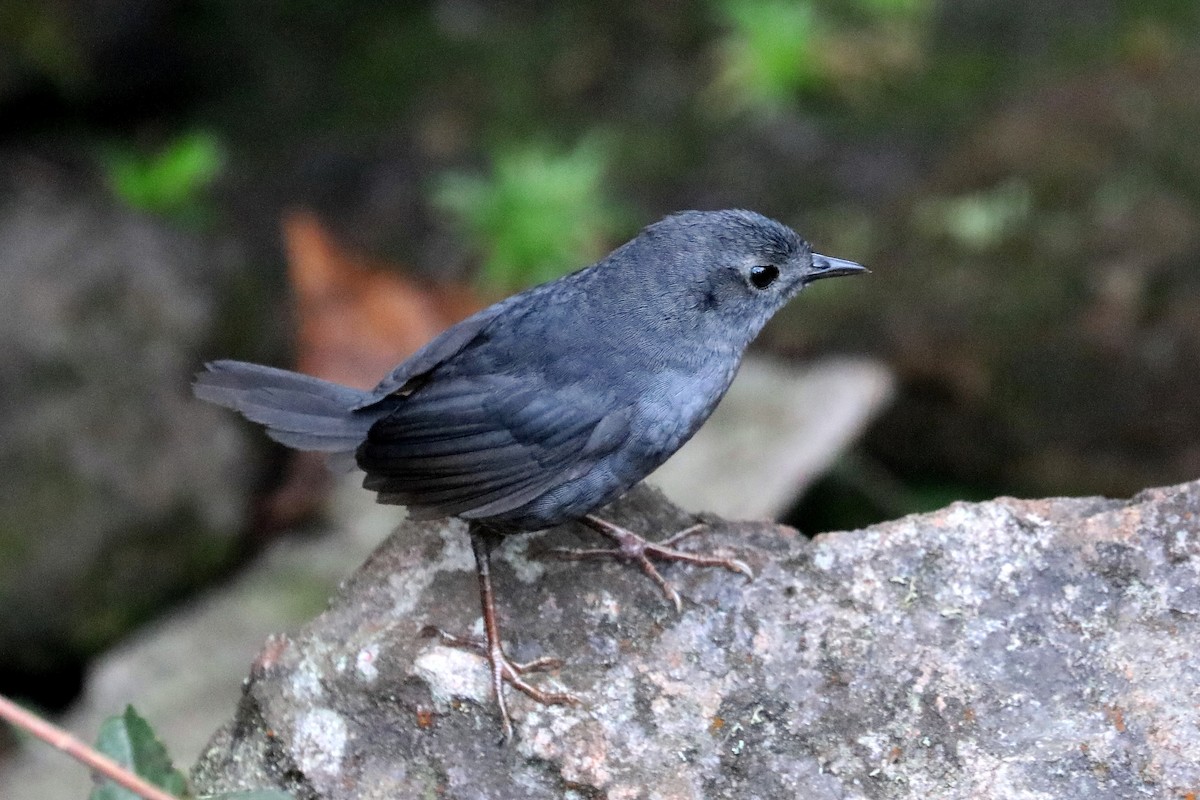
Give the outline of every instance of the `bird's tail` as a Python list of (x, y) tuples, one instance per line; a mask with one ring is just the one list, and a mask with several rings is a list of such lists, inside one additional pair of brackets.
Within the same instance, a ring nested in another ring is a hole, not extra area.
[(365, 438), (370, 426), (388, 410), (374, 406), (358, 411), (351, 410), (368, 396), (367, 392), (293, 372), (245, 362), (222, 360), (206, 364), (206, 370), (197, 374), (193, 389), (196, 397), (237, 411), (251, 421), (264, 425), (269, 436), (280, 443), (299, 450), (352, 454)]

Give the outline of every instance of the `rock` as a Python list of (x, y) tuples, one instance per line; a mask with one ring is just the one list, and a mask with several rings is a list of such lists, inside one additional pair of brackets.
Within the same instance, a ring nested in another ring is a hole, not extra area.
[[(1094, 498), (954, 504), (940, 511), (810, 541), (780, 525), (716, 522), (705, 543), (738, 552), (759, 574), (753, 582), (723, 571), (671, 566), (665, 571), (686, 599), (678, 616), (637, 569), (546, 561), (533, 557), (541, 547), (579, 544), (587, 535), (573, 526), (511, 540), (499, 551), (495, 571), (505, 639), (518, 660), (553, 654), (566, 660), (560, 672), (535, 679), (579, 692), (581, 707), (540, 707), (510, 693), (518, 739), (502, 748), (481, 660), (416, 635), (426, 623), (479, 632), (478, 613), (467, 538), (461, 523), (405, 523), (342, 588), (328, 610), (295, 636), (274, 636), (255, 662), (234, 719), (219, 730), (193, 773), (199, 792), (277, 786), (304, 798), (720, 798), (1074, 798), (1183, 797), (1200, 786), (1200, 483), (1143, 492), (1128, 502)], [(668, 532), (690, 520), (651, 490), (641, 489), (610, 509), (611, 517), (638, 530)]]
[[(353, 571), (395, 526), (398, 509), (367, 502), (372, 495), (344, 481), (330, 512), (339, 522), (318, 536), (280, 538), (234, 578), (213, 591), (206, 592), (131, 635), (90, 664), (84, 694), (54, 722), (88, 743), (95, 741), (103, 720), (122, 711), (129, 702), (147, 719), (177, 765), (188, 766), (206, 745), (212, 731), (228, 717), (227, 708), (236, 701), (247, 666), (261, 647), (265, 630), (297, 628), (323, 608), (340, 580)], [(20, 747), (0, 758), (0, 798), (36, 798), (40, 800), (76, 800), (87, 796), (93, 784), (87, 769), (69, 766), (60, 752), (26, 736)]]
[(0, 532), (0, 686), (52, 703), (64, 701), (78, 686), (69, 678), (88, 658), (168, 603), (222, 570), (235, 552), (248, 489), (249, 459), (237, 421), (192, 399), (188, 386), (222, 314), (216, 285), (231, 261), (224, 247), (125, 209), (77, 174), (0, 152), (0, 291), (6, 302), (0, 332)]
[[(128, 637), (89, 665), (84, 690), (77, 702), (54, 721), (86, 741), (93, 741), (102, 721), (132, 703), (149, 722), (178, 763), (190, 763), (227, 714), (226, 707), (236, 695), (247, 667), (268, 631), (295, 629), (317, 612), (342, 579), (354, 571), (403, 516), (400, 508), (375, 504), (374, 495), (361, 489), (361, 472), (336, 481), (327, 523), (314, 536), (280, 538), (220, 590), (203, 594)], [(710, 421), (718, 433), (672, 457), (675, 473), (669, 494), (700, 504), (734, 501), (742, 511), (786, 498), (803, 486), (807, 476), (790, 465), (818, 464), (830, 457), (829, 444), (843, 440), (876, 398), (851, 396), (855, 387), (865, 392), (886, 386), (887, 373), (871, 362), (832, 361), (816, 363), (802, 372), (755, 363), (747, 364), (724, 402), (758, 418), (744, 421), (737, 413)], [(0, 798), (29, 796), (45, 800), (71, 800), (85, 796), (92, 782), (84, 769), (61, 771), (61, 753), (33, 741), (0, 759)], [(727, 476), (713, 493), (714, 467), (703, 464), (704, 459), (717, 459), (717, 470), (731, 458), (743, 459), (749, 437), (757, 457), (744, 462), (736, 476)], [(439, 666), (439, 659), (473, 660), (467, 654), (439, 648), (432, 658), (421, 660), (418, 670)], [(803, 425), (814, 441), (795, 440), (777, 431), (782, 425)], [(478, 682), (483, 674), (469, 668), (450, 673)], [(833, 430), (814, 433), (815, 420), (823, 415)], [(745, 492), (725, 491), (724, 480), (740, 483)], [(486, 697), (486, 685), (477, 694)]]

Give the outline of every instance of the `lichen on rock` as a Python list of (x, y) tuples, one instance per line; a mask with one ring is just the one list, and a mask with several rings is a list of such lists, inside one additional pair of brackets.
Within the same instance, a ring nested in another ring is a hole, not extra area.
[[(507, 644), (517, 660), (554, 654), (566, 662), (560, 671), (537, 679), (581, 694), (582, 706), (538, 706), (518, 692), (509, 695), (518, 739), (502, 748), (481, 659), (417, 635), (427, 623), (469, 632), (479, 616), (470, 565), (442, 553), (466, 528), (457, 522), (403, 524), (346, 584), (325, 613), (258, 663), (234, 720), (218, 733), (194, 772), (200, 791), (280, 785), (300, 797), (609, 798), (1103, 798), (1184, 796), (1200, 786), (1200, 668), (1193, 657), (1200, 644), (1200, 482), (1145, 492), (1128, 501), (1089, 498), (958, 503), (940, 511), (810, 540), (781, 525), (713, 522), (709, 542), (738, 552), (757, 572), (757, 579), (673, 565), (666, 572), (685, 598), (678, 615), (636, 569), (546, 561), (542, 578), (525, 584), (498, 550), (495, 575)], [(672, 532), (690, 520), (653, 491), (640, 489), (607, 512), (634, 530)], [(521, 561), (548, 547), (578, 544), (589, 533), (567, 525), (513, 548)], [(340, 743), (317, 758), (312, 714), (331, 715), (316, 727)], [(315, 680), (322, 689), (319, 705), (303, 687)], [(363, 652), (372, 652), (370, 678), (360, 669)]]

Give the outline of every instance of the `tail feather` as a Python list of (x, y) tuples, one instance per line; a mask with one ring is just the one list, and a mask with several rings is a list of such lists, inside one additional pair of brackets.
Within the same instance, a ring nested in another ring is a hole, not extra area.
[(206, 371), (197, 374), (193, 389), (198, 398), (238, 411), (249, 420), (264, 425), (270, 438), (295, 449), (336, 453), (352, 453), (365, 438), (371, 425), (388, 411), (385, 407), (372, 406), (358, 411), (351, 410), (366, 399), (370, 393), (293, 372), (239, 361), (222, 360), (206, 364)]

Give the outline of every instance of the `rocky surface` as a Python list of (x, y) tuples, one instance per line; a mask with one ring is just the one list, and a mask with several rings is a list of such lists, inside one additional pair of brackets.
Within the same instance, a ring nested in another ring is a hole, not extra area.
[[(500, 551), (495, 571), (506, 638), (515, 657), (562, 656), (564, 668), (540, 681), (572, 688), (586, 700), (581, 707), (538, 707), (519, 694), (511, 697), (518, 738), (509, 748), (497, 746), (498, 728), (480, 659), (416, 635), (424, 624), (479, 631), (475, 587), (466, 535), (460, 523), (404, 524), (342, 588), (327, 611), (294, 637), (273, 637), (258, 657), (233, 720), (218, 732), (193, 773), (199, 790), (280, 785), (302, 798), (559, 798), (1080, 798), (1187, 797), (1200, 787), (1200, 483), (1143, 492), (1128, 502), (1091, 498), (961, 504), (858, 531), (805, 538), (779, 525), (716, 523), (706, 543), (737, 551), (759, 574), (753, 582), (719, 571), (672, 566), (666, 570), (686, 600), (678, 616), (635, 569), (538, 560), (539, 548), (583, 542), (589, 535), (572, 527), (510, 541)], [(612, 517), (643, 531), (668, 531), (690, 521), (655, 493), (641, 490), (612, 510)]]
[[(95, 741), (103, 720), (122, 711), (129, 702), (148, 720), (178, 766), (191, 764), (236, 701), (247, 666), (261, 647), (267, 631), (296, 629), (322, 610), (341, 579), (354, 570), (395, 526), (398, 510), (363, 501), (369, 495), (346, 482), (335, 495), (330, 514), (338, 521), (320, 536), (280, 538), (252, 564), (227, 583), (208, 591), (121, 642), (90, 665), (84, 693), (69, 711), (53, 720), (84, 741)], [(6, 758), (0, 758), (0, 798), (7, 800), (81, 800), (94, 785), (86, 769), (68, 763), (60, 752), (30, 738)]]
[[(361, 490), (361, 473), (338, 480), (319, 535), (280, 538), (231, 582), (192, 601), (130, 637), (90, 665), (82, 697), (55, 721), (88, 742), (94, 738), (102, 720), (134, 702), (179, 763), (190, 764), (228, 713), (248, 666), (269, 631), (295, 630), (320, 610), (341, 579), (351, 574), (394, 528), (403, 514), (399, 508), (375, 504), (373, 494)], [(871, 361), (825, 360), (798, 371), (754, 360), (746, 364), (721, 408), (699, 436), (669, 462), (668, 495), (682, 503), (717, 508), (727, 515), (769, 515), (775, 507), (788, 505), (804, 486), (859, 434), (884, 400), (890, 383), (888, 371)], [(0, 759), (0, 799), (74, 800), (87, 794), (91, 781), (84, 770), (62, 770), (61, 754), (33, 742)], [(725, 468), (732, 458), (740, 465), (735, 476)]]

